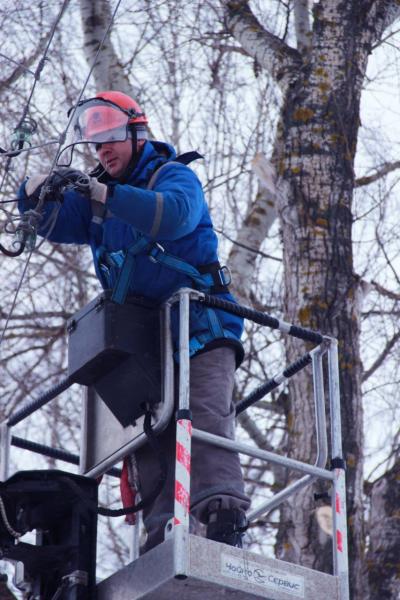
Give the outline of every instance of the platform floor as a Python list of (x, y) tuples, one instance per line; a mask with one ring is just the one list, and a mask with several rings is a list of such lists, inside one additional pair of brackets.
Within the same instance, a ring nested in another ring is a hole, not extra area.
[(250, 552), (218, 543), (197, 536), (189, 535), (190, 561), (187, 579), (179, 579), (175, 578), (174, 556), (174, 539), (169, 539), (100, 583), (97, 588), (97, 600), (217, 600), (229, 598), (235, 600), (294, 600), (298, 598), (308, 600), (339, 600), (338, 583), (337, 577), (308, 569), (278, 560), (266, 558)]

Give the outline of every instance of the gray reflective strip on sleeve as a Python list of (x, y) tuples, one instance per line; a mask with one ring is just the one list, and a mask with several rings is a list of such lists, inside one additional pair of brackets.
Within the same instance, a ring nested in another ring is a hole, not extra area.
[(175, 165), (179, 164), (179, 165), (183, 164), (176, 161), (169, 161), (160, 166), (153, 174), (150, 179), (147, 185), (147, 189), (151, 190), (154, 186), (156, 180), (160, 172), (166, 167), (170, 165)]
[[(152, 227), (150, 232), (150, 236), (154, 238), (158, 233), (160, 226), (162, 217), (164, 202), (163, 194), (159, 192), (155, 192), (156, 194), (156, 210)], [(181, 163), (174, 161), (168, 161), (160, 166), (153, 174), (150, 179), (147, 185), (147, 189), (150, 190), (154, 187), (155, 182), (160, 172), (164, 169), (170, 165), (174, 165), (178, 164), (181, 165)]]
[(155, 192), (156, 194), (156, 209), (153, 224), (150, 233), (150, 237), (154, 238), (158, 234), (161, 222), (163, 210), (164, 202), (163, 194), (159, 192)]

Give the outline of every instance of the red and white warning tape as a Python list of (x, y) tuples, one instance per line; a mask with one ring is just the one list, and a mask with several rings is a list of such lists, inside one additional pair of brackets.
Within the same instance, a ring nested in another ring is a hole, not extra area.
[[(336, 574), (343, 579), (344, 583), (347, 579), (348, 575), (348, 549), (347, 534), (346, 511), (345, 477), (345, 473), (344, 469), (334, 469), (335, 479), (335, 519), (336, 541), (336, 551), (335, 555), (336, 569)], [(344, 598), (348, 597), (345, 593)], [(346, 589), (346, 585), (344, 585), (344, 590)]]
[(191, 421), (186, 419), (179, 419), (177, 423), (176, 448), (175, 479), (175, 493), (174, 516), (174, 525), (181, 524), (189, 528), (190, 496), (190, 482), (191, 460), (191, 447), (192, 425)]

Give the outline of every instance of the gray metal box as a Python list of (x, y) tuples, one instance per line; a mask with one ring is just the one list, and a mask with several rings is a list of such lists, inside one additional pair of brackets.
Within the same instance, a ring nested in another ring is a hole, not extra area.
[(159, 309), (138, 298), (129, 298), (123, 306), (111, 301), (109, 292), (104, 292), (79, 311), (68, 321), (67, 328), (69, 335), (68, 369), (70, 378), (75, 382), (89, 386), (93, 385), (100, 396), (123, 426), (126, 427), (143, 414), (143, 406), (158, 403), (161, 399), (161, 357), (160, 346), (161, 342)]

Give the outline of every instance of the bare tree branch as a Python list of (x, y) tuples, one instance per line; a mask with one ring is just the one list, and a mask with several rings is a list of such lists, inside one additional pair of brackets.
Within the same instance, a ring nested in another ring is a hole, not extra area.
[(45, 50), (48, 41), (51, 34), (50, 30), (45, 36), (40, 39), (38, 44), (36, 48), (29, 57), (25, 59), (21, 65), (16, 67), (13, 71), (10, 76), (5, 79), (0, 80), (0, 94), (6, 90), (16, 83), (16, 82), (20, 77), (25, 75), (28, 68), (32, 66), (35, 61), (42, 55)]
[(388, 290), (376, 282), (375, 281), (371, 281), (371, 285), (382, 295), (394, 300), (399, 301), (400, 299), (400, 294), (394, 292), (390, 290)]
[(260, 448), (268, 451), (272, 451), (273, 449), (271, 445), (267, 440), (265, 434), (261, 430), (253, 419), (251, 419), (247, 412), (243, 412), (238, 416), (238, 420), (240, 424), (250, 437), (256, 444)]
[(279, 38), (268, 31), (262, 26), (251, 11), (247, 0), (223, 0), (226, 10), (226, 23), (228, 28), (236, 39), (246, 51), (248, 55), (252, 57), (273, 76), (282, 88), (286, 88), (292, 77), (302, 65), (302, 60), (298, 51), (290, 47)]
[(311, 30), (309, 12), (309, 0), (294, 0), (294, 15), (297, 44), (298, 51), (302, 53), (307, 50), (311, 45)]
[(368, 9), (368, 16), (376, 31), (376, 39), (379, 40), (385, 30), (393, 24), (400, 16), (400, 6), (398, 0), (380, 0), (376, 1), (374, 0), (369, 2), (370, 5)]
[(362, 187), (370, 184), (377, 181), (400, 167), (400, 161), (395, 161), (391, 163), (386, 163), (379, 168), (375, 173), (371, 175), (358, 178), (355, 182), (355, 187)]
[(388, 342), (382, 352), (367, 371), (365, 371), (362, 377), (362, 381), (365, 382), (383, 363), (397, 342), (400, 338), (400, 330), (393, 335), (393, 336)]

